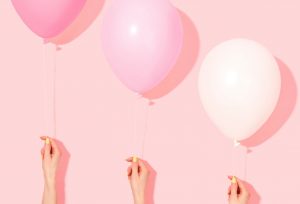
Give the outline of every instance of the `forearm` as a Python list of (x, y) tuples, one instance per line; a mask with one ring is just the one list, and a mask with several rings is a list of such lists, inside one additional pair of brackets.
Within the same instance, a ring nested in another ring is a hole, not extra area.
[(45, 184), (44, 188), (43, 199), (42, 204), (57, 204), (57, 196), (56, 187), (55, 183), (50, 183), (52, 184)]

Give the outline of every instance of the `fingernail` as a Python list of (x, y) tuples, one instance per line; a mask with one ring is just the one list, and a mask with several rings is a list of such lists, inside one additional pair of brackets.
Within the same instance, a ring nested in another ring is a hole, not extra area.
[(47, 137), (45, 140), (45, 144), (48, 144), (46, 145), (50, 144), (50, 139)]
[(231, 180), (232, 185), (233, 184), (236, 184), (237, 182), (237, 180), (235, 176), (233, 176)]
[(138, 157), (134, 156), (133, 155), (132, 161), (136, 163), (137, 161), (138, 163)]

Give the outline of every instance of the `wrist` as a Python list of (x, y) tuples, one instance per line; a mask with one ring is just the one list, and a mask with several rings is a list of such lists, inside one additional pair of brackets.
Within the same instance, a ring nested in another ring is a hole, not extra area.
[(46, 179), (45, 182), (44, 186), (45, 190), (52, 191), (50, 190), (55, 190), (56, 188), (56, 184), (55, 180), (50, 179)]
[(134, 200), (134, 204), (145, 204), (144, 196), (138, 196), (140, 197), (135, 197)]
[(57, 195), (56, 188), (57, 187), (50, 185), (52, 186), (46, 185), (44, 187), (44, 197), (53, 199), (55, 198), (56, 200), (56, 193)]
[(145, 204), (144, 200), (139, 200), (141, 201), (135, 201), (134, 204)]
[(56, 181), (56, 175), (46, 174), (44, 174), (44, 179), (45, 183), (51, 185), (55, 185)]

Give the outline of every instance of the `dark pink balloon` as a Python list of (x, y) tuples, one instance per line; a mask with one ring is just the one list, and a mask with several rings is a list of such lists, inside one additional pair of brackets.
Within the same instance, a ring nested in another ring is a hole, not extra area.
[(55, 36), (59, 34), (69, 26), (81, 11), (86, 1), (87, 0), (11, 0), (17, 12), (26, 25), (35, 33), (39, 36), (43, 38), (50, 38)]

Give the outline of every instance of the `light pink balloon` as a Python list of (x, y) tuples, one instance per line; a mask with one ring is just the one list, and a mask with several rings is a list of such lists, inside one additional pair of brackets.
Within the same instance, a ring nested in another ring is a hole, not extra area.
[(70, 25), (80, 12), (84, 5), (87, 0), (11, 0), (17, 12), (20, 16), (24, 22), (32, 31), (38, 35), (43, 38), (50, 38), (56, 36), (64, 30)]
[(281, 88), (281, 76), (279, 67), (275, 59), (270, 51), (260, 44), (254, 41), (246, 39), (233, 39), (222, 43), (213, 48), (207, 55), (204, 60), (199, 73), (199, 92), (204, 109), (213, 122), (220, 130), (224, 135), (234, 140), (241, 141), (253, 135), (267, 120), (271, 115), (277, 105)]
[(102, 30), (102, 42), (104, 53), (114, 72), (123, 83), (126, 86), (134, 92), (143, 93), (153, 88), (165, 78), (176, 62), (181, 50), (183, 38), (183, 29), (180, 16), (177, 10), (166, 0), (115, 0), (105, 15)]

